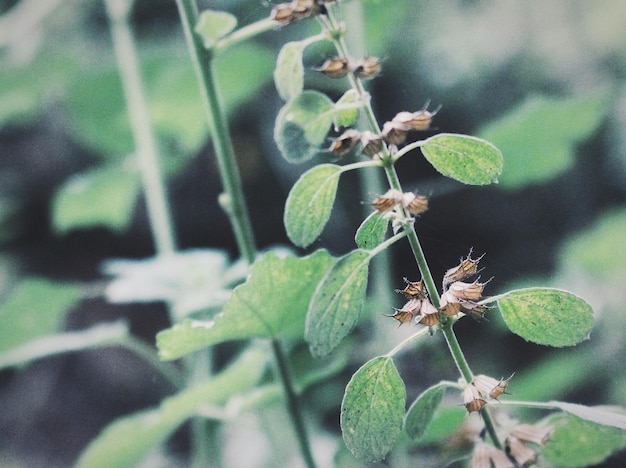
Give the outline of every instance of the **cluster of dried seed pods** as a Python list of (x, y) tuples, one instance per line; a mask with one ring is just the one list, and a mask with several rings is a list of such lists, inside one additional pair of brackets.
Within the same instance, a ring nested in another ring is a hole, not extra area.
[(348, 73), (352, 73), (359, 78), (364, 79), (372, 79), (379, 75), (381, 70), (381, 59), (374, 57), (366, 57), (360, 60), (355, 60), (342, 57), (334, 57), (326, 60), (317, 70), (332, 78), (344, 78)]
[(498, 380), (485, 375), (477, 375), (472, 380), (465, 388), (463, 394), (464, 405), (468, 412), (478, 412), (487, 403), (486, 398), (495, 399), (506, 393), (506, 388), (513, 375), (506, 379), (502, 379)]
[(412, 282), (405, 278), (406, 287), (402, 290), (396, 290), (396, 292), (403, 294), (408, 300), (401, 309), (395, 309), (395, 313), (387, 316), (392, 317), (402, 324), (412, 321), (414, 318), (417, 323), (422, 323), (429, 322), (429, 317), (438, 315), (438, 311), (427, 298), (427, 293), (423, 281)]
[(482, 297), (482, 293), (487, 282), (481, 284), (477, 279), (471, 282), (463, 281), (474, 276), (479, 273), (478, 264), (482, 257), (471, 259), (471, 250), (467, 257), (461, 260), (459, 265), (450, 269), (445, 273), (443, 281), (443, 293), (440, 298), (440, 302), (441, 310), (444, 315), (449, 317), (454, 316), (461, 312), (466, 314), (477, 320), (482, 319), (488, 307), (477, 303)]
[(293, 0), (293, 1), (276, 5), (272, 10), (269, 18), (276, 21), (282, 25), (286, 25), (299, 20), (325, 13), (325, 4), (331, 3), (335, 0)]
[(429, 102), (427, 102), (422, 109), (416, 112), (408, 112), (406, 111), (400, 112), (390, 121), (384, 123), (382, 131), (382, 137), (388, 144), (395, 145), (399, 145), (405, 142), (408, 131), (424, 131), (429, 129), (433, 118), (441, 108), (439, 107), (432, 111), (427, 110)]
[(388, 212), (400, 205), (413, 215), (417, 215), (425, 212), (428, 208), (428, 198), (424, 196), (418, 195), (412, 192), (405, 192), (403, 193), (395, 189), (390, 189), (384, 194), (378, 197), (372, 202), (372, 206), (378, 211), (382, 213)]
[(361, 132), (353, 128), (349, 128), (343, 132), (340, 136), (334, 139), (329, 149), (333, 154), (340, 157), (346, 154), (360, 143), (361, 149), (361, 153), (371, 158), (375, 158), (379, 156), (383, 148), (383, 139), (370, 131), (363, 131)]

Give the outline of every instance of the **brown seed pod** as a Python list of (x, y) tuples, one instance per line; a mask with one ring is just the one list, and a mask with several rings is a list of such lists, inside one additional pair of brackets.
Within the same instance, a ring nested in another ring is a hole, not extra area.
[(291, 4), (287, 3), (283, 3), (275, 6), (271, 11), (270, 15), (270, 19), (278, 22), (282, 25), (286, 25), (292, 23), (298, 19), (294, 13), (293, 9)]
[(486, 402), (481, 396), (477, 388), (471, 383), (464, 388), (463, 395), (464, 405), (469, 413), (474, 412), (479, 412), (486, 403)]
[(480, 395), (488, 396), (493, 399), (497, 399), (501, 395), (506, 393), (506, 388), (513, 375), (512, 375), (507, 379), (502, 379), (498, 380), (494, 378), (480, 374), (482, 375), (477, 375), (473, 378), (472, 383), (478, 390), (482, 394)]
[(348, 67), (348, 61), (344, 58), (338, 57), (326, 60), (318, 70), (331, 78), (341, 78), (346, 76), (349, 70)]
[(321, 10), (319, 4), (314, 0), (293, 0), (291, 3), (292, 9), (297, 19), (301, 19), (305, 18), (319, 14)]
[(417, 215), (425, 212), (428, 208), (428, 198), (424, 196), (419, 196), (412, 192), (407, 192), (403, 194), (402, 205), (413, 215)]
[(420, 311), (420, 318), (417, 322), (430, 327), (432, 327), (440, 323), (440, 320), (438, 310), (427, 300), (423, 300), (421, 304)]
[(456, 281), (450, 285), (448, 291), (459, 300), (478, 301), (481, 297), (486, 283), (480, 283), (476, 281), (472, 283), (468, 283), (460, 281)]
[(395, 123), (393, 121), (389, 121), (384, 123), (382, 131), (382, 135), (384, 140), (388, 143), (394, 145), (399, 145), (403, 143), (406, 139), (407, 130), (405, 130), (401, 124)]
[(362, 149), (362, 153), (371, 158), (373, 158), (380, 154), (383, 148), (383, 142), (381, 137), (377, 135), (370, 131), (364, 131), (361, 133), (361, 137), (360, 141)]
[(480, 305), (465, 301), (461, 303), (461, 310), (475, 320), (480, 321), (484, 319), (484, 316), (489, 307), (485, 305)]
[(381, 70), (381, 62), (379, 58), (373, 57), (367, 57), (354, 65), (354, 74), (358, 77), (362, 79), (371, 79), (379, 75)]
[(331, 145), (330, 150), (332, 153), (338, 156), (342, 156), (349, 152), (356, 144), (360, 138), (360, 132), (354, 129), (348, 129), (336, 139), (335, 139)]
[(440, 301), (441, 310), (444, 315), (449, 317), (457, 315), (461, 310), (461, 305), (456, 297), (455, 297), (447, 291), (441, 296)]
[(403, 310), (399, 309), (395, 309), (395, 313), (391, 315), (386, 315), (387, 317), (391, 317), (400, 322), (400, 325), (409, 322), (413, 319), (414, 315), (408, 311)]
[(446, 271), (443, 282), (445, 288), (449, 284), (456, 281), (461, 281), (478, 273), (478, 264), (484, 255), (474, 259), (471, 258), (471, 249), (470, 252), (466, 258), (461, 260), (461, 263), (457, 266)]
[(389, 211), (394, 208), (397, 204), (401, 202), (402, 194), (401, 192), (395, 189), (390, 189), (384, 194), (378, 197), (374, 200), (372, 204), (375, 209), (380, 212), (385, 212)]
[(409, 281), (405, 276), (403, 279), (406, 284), (405, 288), (402, 290), (394, 290), (398, 293), (404, 294), (407, 298), (411, 298), (424, 299), (426, 296), (426, 290), (424, 285), (423, 280), (418, 281), (414, 282)]

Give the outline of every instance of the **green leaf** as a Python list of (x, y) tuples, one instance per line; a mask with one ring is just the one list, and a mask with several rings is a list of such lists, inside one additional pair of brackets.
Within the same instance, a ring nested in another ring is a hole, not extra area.
[(202, 37), (205, 48), (209, 49), (213, 47), (219, 39), (225, 36), (233, 30), (234, 30), (237, 25), (237, 18), (231, 14), (223, 11), (205, 10), (200, 13), (195, 29), (195, 32)]
[(542, 451), (543, 455), (552, 465), (562, 468), (572, 468), (594, 466), (604, 460), (612, 454), (626, 447), (626, 431), (593, 423), (570, 415), (551, 418), (550, 423), (555, 426), (554, 432)]
[(288, 237), (297, 246), (306, 247), (313, 243), (322, 232), (330, 216), (336, 195), (339, 178), (342, 171), (340, 166), (329, 164), (322, 164), (312, 168), (300, 176), (292, 188), (286, 202), (284, 217), (284, 223)]
[(23, 281), (12, 290), (0, 306), (0, 352), (5, 351), (46, 335), (58, 332), (63, 327), (66, 315), (82, 298), (81, 291), (79, 287), (59, 283), (37, 278), (31, 278)]
[(341, 258), (331, 267), (317, 287), (310, 303), (306, 318), (305, 339), (308, 343), (312, 354), (316, 356), (324, 356), (328, 354), (348, 335), (358, 322), (365, 298), (368, 275), (368, 268), (371, 257), (367, 251), (355, 250)]
[(175, 359), (202, 348), (226, 341), (256, 338), (286, 338), (301, 337), (304, 331), (304, 319), (308, 305), (317, 285), (333, 262), (332, 257), (325, 251), (318, 251), (308, 256), (301, 258), (290, 257), (280, 258), (274, 253), (267, 253), (257, 260), (251, 268), (248, 281), (234, 289), (232, 296), (221, 313), (212, 322), (187, 320), (157, 334), (157, 345), (162, 359)]
[(501, 186), (507, 188), (517, 188), (532, 183), (544, 182), (558, 175), (573, 165), (576, 145), (592, 136), (597, 130), (607, 113), (612, 94), (606, 88), (592, 93), (565, 98), (529, 97), (522, 104), (500, 119), (488, 125), (479, 132), (480, 136), (492, 142), (502, 151), (506, 170), (499, 179)]
[(288, 161), (294, 163), (299, 163), (309, 160), (317, 154), (326, 137), (333, 120), (333, 102), (325, 95), (316, 91), (305, 91), (284, 105), (277, 116), (274, 133), (274, 138), (284, 158)]
[(626, 410), (620, 407), (600, 406), (591, 407), (582, 405), (556, 401), (550, 401), (547, 404), (557, 407), (584, 420), (597, 424), (614, 427), (619, 429), (626, 430)]
[[(339, 99), (335, 105), (334, 121), (335, 127), (348, 127), (354, 125), (358, 119), (359, 115), (359, 109), (351, 106), (352, 105), (359, 101), (359, 95), (353, 88), (344, 93), (344, 95)], [(346, 106), (349, 108), (341, 108)]]
[(529, 288), (509, 292), (497, 299), (498, 306), (505, 322), (509, 329), (526, 340), (539, 344), (556, 347), (573, 346), (588, 338), (594, 321), (593, 312), (591, 306), (579, 297), (569, 292), (556, 289), (544, 288)]
[(373, 249), (382, 243), (385, 239), (386, 233), (388, 228), (389, 220), (385, 218), (384, 213), (374, 211), (362, 222), (357, 231), (355, 237), (355, 242), (359, 248), (370, 250)]
[(485, 185), (497, 182), (503, 166), (502, 154), (495, 146), (487, 141), (478, 138), (465, 135), (442, 133), (428, 138), (421, 147), (422, 152), (428, 161), (443, 175), (457, 180), (465, 184), (474, 185)]
[(436, 385), (427, 389), (418, 396), (407, 412), (404, 422), (405, 430), (411, 439), (418, 441), (423, 437), (439, 406), (444, 396), (446, 385)]
[(100, 226), (107, 227), (117, 232), (124, 231), (130, 224), (140, 188), (139, 176), (135, 170), (129, 170), (123, 165), (98, 168), (74, 175), (63, 184), (55, 196), (52, 209), (52, 220), (55, 230), (60, 233), (64, 233), (79, 228)]
[(354, 456), (363, 462), (375, 462), (383, 459), (393, 446), (400, 433), (404, 414), (406, 394), (404, 384), (391, 358), (387, 357), (376, 357), (365, 364), (353, 375), (346, 388), (341, 409), (341, 427), (344, 441)]
[(267, 350), (255, 346), (247, 350), (229, 367), (208, 381), (187, 389), (163, 401), (158, 408), (132, 414), (118, 419), (105, 428), (99, 436), (90, 443), (78, 461), (77, 466), (87, 468), (120, 468), (137, 466), (150, 450), (166, 441), (169, 436), (186, 420), (194, 415), (203, 406), (209, 404), (218, 405), (223, 404), (232, 396), (249, 390), (257, 384), (265, 371)]
[(436, 412), (430, 423), (427, 427), (425, 433), (420, 440), (420, 445), (426, 445), (444, 442), (450, 438), (459, 428), (463, 423), (467, 421), (467, 411), (462, 407), (458, 407), (439, 408)]
[(275, 85), (281, 98), (288, 101), (298, 96), (303, 91), (304, 79), (304, 69), (302, 61), (302, 55), (307, 43), (304, 41), (293, 41), (285, 44), (281, 49), (278, 56), (274, 76)]

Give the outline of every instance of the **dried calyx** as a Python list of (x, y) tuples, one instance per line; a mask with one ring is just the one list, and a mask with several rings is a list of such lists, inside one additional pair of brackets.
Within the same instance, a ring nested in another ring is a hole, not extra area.
[(272, 10), (269, 18), (283, 25), (286, 25), (302, 19), (326, 13), (325, 4), (332, 3), (332, 1), (326, 0), (293, 0), (293, 1), (276, 5)]

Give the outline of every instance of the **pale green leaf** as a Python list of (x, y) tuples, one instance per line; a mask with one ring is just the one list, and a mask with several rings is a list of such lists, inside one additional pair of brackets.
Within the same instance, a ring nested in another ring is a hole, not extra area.
[(353, 375), (346, 388), (341, 408), (341, 427), (344, 441), (354, 456), (363, 462), (375, 462), (383, 459), (394, 445), (400, 433), (404, 414), (406, 393), (404, 384), (391, 358), (387, 357), (376, 357), (365, 364)]
[(284, 222), (288, 237), (296, 246), (306, 247), (313, 243), (321, 233), (330, 217), (336, 194), (339, 178), (341, 171), (341, 167), (333, 164), (322, 164), (312, 168), (303, 174), (293, 186), (287, 199), (284, 216)]
[(62, 329), (67, 314), (82, 298), (80, 287), (36, 278), (30, 278), (21, 282), (11, 291), (0, 306), (0, 351), (5, 351), (46, 335), (58, 332)]
[(344, 93), (335, 105), (334, 122), (336, 127), (348, 127), (354, 125), (358, 119), (359, 115), (359, 109), (353, 106), (359, 101), (359, 95), (355, 90), (351, 89)]
[(78, 460), (77, 466), (88, 468), (123, 468), (137, 465), (151, 449), (165, 442), (170, 435), (185, 421), (194, 415), (204, 405), (210, 404), (217, 405), (223, 404), (232, 396), (249, 390), (257, 384), (265, 371), (267, 350), (253, 347), (247, 350), (229, 367), (209, 380), (185, 390), (164, 400), (158, 408), (139, 412), (118, 419), (106, 427), (87, 447)]
[(439, 408), (435, 413), (430, 423), (427, 427), (425, 433), (420, 440), (420, 445), (426, 445), (440, 443), (450, 439), (462, 424), (467, 421), (467, 410), (460, 405), (455, 407)]
[(612, 454), (626, 447), (626, 431), (604, 425), (600, 425), (569, 415), (564, 415), (550, 419), (550, 424), (554, 425), (555, 429), (550, 439), (542, 450), (544, 458), (553, 465), (562, 468), (579, 468), (594, 466), (604, 460)]
[(421, 146), (422, 152), (428, 161), (443, 175), (457, 180), (465, 184), (474, 185), (485, 185), (497, 182), (503, 166), (502, 154), (494, 145), (485, 140), (466, 135), (442, 133), (429, 138)]
[(316, 91), (305, 91), (284, 105), (277, 117), (274, 132), (274, 138), (284, 158), (289, 162), (296, 163), (307, 161), (316, 155), (324, 141), (333, 121), (333, 102), (325, 95)]
[(298, 96), (303, 91), (304, 77), (304, 69), (302, 61), (302, 55), (307, 43), (304, 41), (293, 41), (285, 44), (281, 49), (278, 56), (276, 66), (274, 73), (274, 83), (281, 98), (288, 101)]
[(512, 291), (498, 298), (497, 302), (503, 318), (509, 329), (526, 340), (539, 344), (556, 347), (573, 346), (588, 338), (594, 322), (593, 310), (589, 304), (579, 297), (569, 292), (556, 289), (544, 288), (529, 288)]
[(499, 179), (502, 187), (509, 188), (521, 187), (527, 184), (544, 182), (558, 175), (569, 168), (574, 162), (576, 145), (592, 136), (596, 131), (607, 113), (612, 94), (605, 89), (591, 93), (564, 98), (529, 97), (522, 104), (500, 119), (488, 125), (479, 132), (480, 136), (492, 142), (501, 150), (504, 157), (505, 170)]
[(609, 426), (620, 429), (626, 430), (626, 409), (621, 407), (599, 406), (592, 407), (583, 405), (556, 401), (550, 401), (548, 404), (567, 412), (587, 421), (601, 425)]
[(407, 412), (404, 422), (404, 426), (405, 430), (411, 439), (418, 441), (423, 437), (439, 406), (444, 396), (446, 385), (435, 385), (422, 392), (413, 403)]
[(332, 264), (332, 257), (325, 251), (318, 251), (308, 256), (301, 258), (290, 257), (280, 258), (274, 253), (267, 253), (257, 260), (251, 268), (247, 282), (235, 288), (231, 297), (220, 315), (213, 321), (199, 321), (187, 320), (157, 334), (157, 345), (162, 359), (175, 359), (196, 350), (225, 341), (255, 338), (286, 338), (301, 337), (304, 331), (305, 316), (309, 302), (317, 285)]
[(229, 13), (221, 11), (209, 10), (203, 10), (200, 14), (194, 31), (202, 37), (205, 48), (209, 49), (213, 47), (219, 39), (225, 36), (233, 30), (234, 30), (237, 24), (237, 20), (236, 17)]
[(125, 230), (130, 225), (140, 188), (139, 174), (135, 170), (119, 165), (117, 166), (106, 166), (77, 174), (69, 178), (61, 187), (53, 199), (52, 216), (53, 226), (57, 232), (64, 233), (78, 228), (105, 227), (117, 232)]
[(310, 303), (306, 318), (305, 339), (308, 343), (312, 354), (316, 356), (324, 356), (330, 353), (352, 330), (358, 322), (365, 298), (368, 275), (368, 268), (371, 257), (367, 251), (355, 250), (341, 258), (331, 267), (317, 287)]
[(384, 213), (374, 211), (362, 222), (357, 231), (355, 237), (355, 242), (359, 248), (370, 250), (378, 246), (385, 240), (385, 236), (388, 228), (389, 220), (385, 218)]

